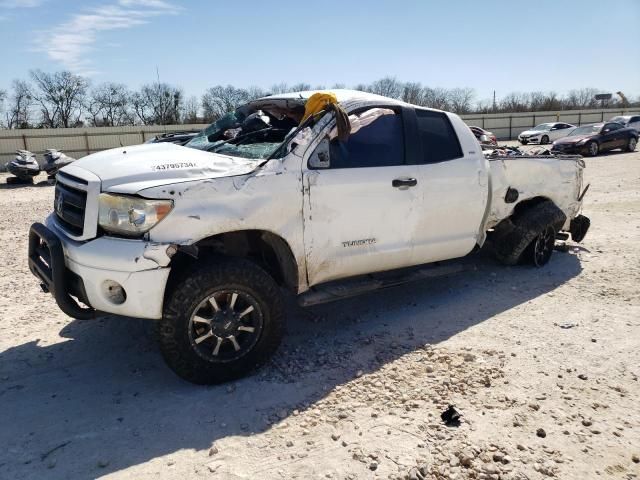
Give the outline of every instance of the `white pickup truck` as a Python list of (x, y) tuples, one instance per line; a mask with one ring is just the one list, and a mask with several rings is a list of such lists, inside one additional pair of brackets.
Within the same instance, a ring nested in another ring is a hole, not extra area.
[(215, 122), (185, 146), (162, 143), (119, 148), (87, 156), (62, 169), (57, 178), (53, 212), (43, 224), (35, 223), (30, 230), (29, 267), (67, 315), (84, 320), (105, 312), (125, 316), (158, 319), (160, 348), (169, 366), (180, 376), (195, 383), (216, 383), (236, 378), (265, 362), (277, 348), (283, 331), (283, 291), (293, 291), (307, 305), (366, 290), (367, 282), (376, 287), (399, 283), (399, 272), (439, 271), (437, 262), (462, 257), (479, 248), (490, 234), (498, 258), (508, 264), (529, 262), (542, 267), (550, 258), (557, 238), (582, 240), (590, 224), (581, 212), (583, 161), (578, 157), (527, 157), (486, 159), (474, 135), (458, 116), (356, 91), (333, 90), (338, 101), (303, 119), (310, 91), (256, 99)]

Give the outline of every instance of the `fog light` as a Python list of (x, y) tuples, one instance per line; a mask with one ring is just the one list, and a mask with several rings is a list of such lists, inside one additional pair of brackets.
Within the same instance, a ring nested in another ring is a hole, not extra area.
[(126, 298), (126, 293), (124, 289), (121, 285), (114, 281), (110, 280), (105, 280), (102, 284), (102, 292), (105, 298), (110, 302), (116, 305), (119, 305), (125, 302)]

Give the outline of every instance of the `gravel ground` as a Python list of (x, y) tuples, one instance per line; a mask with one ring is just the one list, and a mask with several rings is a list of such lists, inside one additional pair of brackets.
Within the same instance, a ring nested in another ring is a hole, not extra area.
[[(153, 341), (153, 322), (108, 316), (88, 322), (70, 320), (56, 308), (51, 296), (42, 294), (26, 265), (27, 229), (51, 210), (53, 189), (45, 183), (27, 187), (6, 186), (4, 174), (0, 175), (0, 240), (4, 259), (0, 276), (0, 479), (163, 478), (275, 479), (312, 478), (546, 479), (638, 478), (640, 474), (640, 334), (640, 152), (629, 154), (615, 153), (588, 160), (585, 176), (592, 186), (585, 200), (584, 213), (592, 218), (592, 229), (582, 245), (566, 244), (544, 269), (501, 266), (483, 251), (472, 259), (473, 270), (448, 278), (422, 282), (306, 310), (289, 303), (288, 336), (272, 363), (248, 379), (216, 387), (199, 387), (182, 382), (165, 367)], [(463, 414), (459, 427), (444, 426), (439, 414), (451, 403)]]

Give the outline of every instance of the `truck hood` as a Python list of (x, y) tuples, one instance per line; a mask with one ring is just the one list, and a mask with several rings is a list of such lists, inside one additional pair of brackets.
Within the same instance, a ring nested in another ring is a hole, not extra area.
[(169, 143), (158, 143), (116, 148), (89, 155), (74, 162), (72, 166), (82, 168), (91, 172), (101, 178), (101, 190), (110, 192), (132, 194), (146, 188), (190, 181), (248, 174), (255, 170), (259, 164), (260, 160), (232, 157), (198, 150)]

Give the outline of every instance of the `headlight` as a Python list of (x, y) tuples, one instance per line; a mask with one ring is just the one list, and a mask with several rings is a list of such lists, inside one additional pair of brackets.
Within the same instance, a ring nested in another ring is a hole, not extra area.
[(163, 219), (173, 208), (173, 200), (152, 200), (131, 196), (102, 193), (99, 198), (99, 215), (98, 224), (106, 231), (126, 236), (138, 236), (146, 232)]

